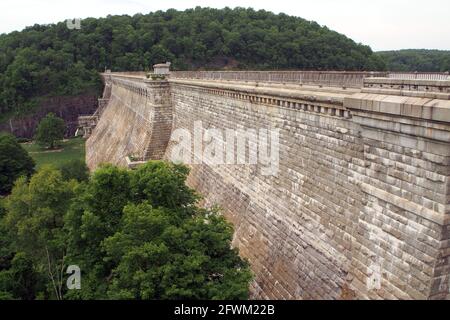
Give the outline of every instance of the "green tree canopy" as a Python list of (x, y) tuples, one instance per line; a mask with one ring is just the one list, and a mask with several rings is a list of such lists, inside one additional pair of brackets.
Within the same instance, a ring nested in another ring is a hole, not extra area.
[(450, 72), (450, 51), (438, 50), (425, 50), (410, 50), (388, 51), (375, 53), (376, 55), (383, 59), (386, 63), (388, 70), (392, 71), (405, 72)]
[(75, 159), (67, 162), (61, 165), (60, 168), (62, 175), (63, 179), (67, 181), (73, 179), (77, 180), (79, 182), (87, 181), (89, 178), (89, 170), (87, 166), (86, 165), (85, 161), (77, 159)]
[(0, 113), (30, 108), (31, 102), (40, 97), (51, 95), (71, 95), (101, 88), (99, 73), (107, 68), (115, 71), (142, 71), (150, 68), (156, 63), (171, 61), (173, 69), (217, 69), (226, 68), (249, 69), (260, 69), (357, 70), (378, 70), (386, 68), (383, 60), (372, 52), (370, 47), (355, 42), (345, 36), (311, 21), (284, 14), (275, 14), (267, 11), (242, 8), (217, 9), (196, 7), (185, 11), (169, 10), (145, 14), (110, 16), (98, 19), (90, 18), (81, 20), (81, 29), (69, 30), (64, 22), (47, 25), (34, 25), (20, 32), (0, 35)]
[(196, 206), (198, 195), (184, 184), (188, 171), (186, 167), (153, 160), (134, 171), (123, 170), (110, 165), (104, 166), (94, 173), (66, 217), (66, 227), (71, 240), (68, 260), (80, 265), (83, 270), (88, 270), (83, 280), (83, 290), (79, 292), (70, 292), (69, 297), (87, 299), (105, 297), (116, 299), (177, 299), (181, 298), (202, 299), (235, 299), (248, 297), (248, 286), (251, 276), (247, 263), (239, 257), (236, 250), (231, 249), (232, 227), (215, 212), (201, 209)]
[(11, 190), (15, 180), (21, 176), (30, 176), (34, 171), (35, 163), (24, 148), (17, 142), (16, 138), (8, 134), (0, 133), (0, 196), (3, 195), (8, 194)]
[[(11, 261), (11, 267), (6, 271), (0, 272), (0, 292), (9, 293), (4, 299), (8, 299), (9, 300), (14, 298), (24, 300), (32, 300), (36, 298), (36, 289), (38, 285), (38, 275), (34, 267), (33, 262), (24, 252), (18, 252)], [(2, 299), (0, 293), (0, 300)]]
[(56, 117), (56, 114), (50, 113), (41, 120), (37, 128), (35, 139), (38, 144), (48, 147), (52, 149), (56, 146), (57, 142), (64, 138), (65, 126), (64, 120), (60, 118)]
[(194, 191), (186, 186), (185, 181), (189, 172), (188, 168), (182, 165), (171, 164), (162, 162), (152, 161), (136, 169), (131, 176), (131, 188), (135, 203), (147, 200), (153, 207), (179, 208), (192, 204), (197, 200), (197, 196)]
[[(184, 184), (189, 170), (184, 166), (155, 161), (147, 164), (134, 171), (121, 169), (111, 165), (106, 165), (97, 170), (89, 179), (81, 183), (74, 179), (65, 179), (58, 169), (43, 166), (29, 181), (24, 176), (17, 180), (11, 194), (0, 202), (0, 299), (207, 299), (248, 299), (249, 283), (252, 277), (247, 262), (239, 257), (237, 250), (231, 248), (233, 229), (217, 211), (202, 209), (197, 206), (198, 195)], [(67, 265), (78, 265), (82, 272), (82, 290), (68, 291), (65, 285)]]
[(2, 221), (8, 232), (11, 241), (10, 246), (16, 252), (23, 252), (33, 263), (36, 270), (41, 270), (41, 277), (46, 284), (45, 288), (41, 288), (45, 297), (53, 297), (61, 300), (63, 296), (64, 259), (67, 253), (67, 239), (64, 230), (64, 216), (70, 206), (77, 185), (75, 181), (67, 182), (63, 180), (60, 172), (49, 166), (44, 166), (33, 176), (29, 182), (23, 177), (18, 179), (10, 196), (5, 200), (6, 214)]
[(132, 204), (125, 207), (120, 230), (103, 242), (107, 260), (112, 262), (115, 267), (112, 271), (112, 282), (108, 290), (108, 297), (123, 299), (248, 299), (248, 283), (251, 278), (247, 264), (241, 260), (235, 251), (230, 249), (232, 230), (229, 224), (214, 213), (197, 211), (193, 217), (182, 219), (166, 208), (155, 208), (146, 201), (138, 205)]

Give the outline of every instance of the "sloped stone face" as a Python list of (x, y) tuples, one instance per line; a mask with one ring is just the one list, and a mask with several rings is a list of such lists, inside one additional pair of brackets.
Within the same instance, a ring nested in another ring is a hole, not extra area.
[[(342, 287), (346, 285), (351, 263), (351, 234), (356, 228), (357, 217), (362, 207), (362, 192), (348, 178), (351, 174), (349, 167), (351, 158), (363, 159), (363, 149), (360, 139), (349, 121), (343, 118), (325, 116), (311, 112), (289, 111), (279, 107), (222, 97), (183, 86), (173, 85), (174, 127), (192, 130), (195, 120), (202, 119), (204, 127), (227, 128), (280, 128), (280, 164), (278, 176), (261, 176), (258, 166), (217, 166), (199, 165), (193, 166), (188, 183), (205, 196), (205, 205), (219, 204), (224, 208), (226, 217), (235, 225), (234, 244), (251, 263), (256, 278), (252, 286), (253, 298), (292, 299), (339, 299)], [(345, 138), (336, 128), (349, 128)]]
[[(175, 141), (167, 143), (170, 131), (185, 129), (195, 136), (195, 121), (201, 121), (204, 128), (231, 129), (279, 129), (279, 170), (275, 176), (261, 175), (261, 165), (230, 165), (192, 164), (188, 184), (198, 190), (204, 197), (202, 204), (206, 206), (220, 205), (226, 217), (235, 227), (234, 244), (250, 262), (255, 276), (251, 289), (253, 299), (449, 299), (450, 238), (450, 120), (445, 115), (448, 101), (432, 98), (396, 96), (333, 89), (242, 83), (170, 80), (170, 87), (153, 89), (142, 96), (139, 90), (145, 88), (143, 80), (135, 80), (130, 83), (115, 83), (112, 87), (111, 99), (88, 143), (88, 162), (91, 168), (106, 160), (123, 166), (127, 155), (135, 153), (149, 160), (151, 154), (170, 160), (174, 149), (177, 145)], [(429, 113), (407, 113), (408, 107), (420, 105)], [(171, 101), (167, 109), (162, 101)], [(193, 153), (193, 145), (185, 151)], [(436, 110), (443, 110), (436, 116)]]
[(289, 109), (293, 104), (275, 100), (272, 106), (248, 96), (230, 96), (214, 89), (206, 90), (201, 86), (197, 89), (180, 83), (173, 85), (174, 128), (184, 128), (192, 131), (194, 121), (201, 119), (205, 127), (228, 128), (280, 128), (280, 168), (278, 177), (262, 177), (256, 167), (194, 165), (188, 182), (205, 196), (204, 205), (220, 204), (225, 210), (225, 215), (235, 225), (236, 231), (234, 243), (251, 263), (256, 276), (252, 289), (254, 298), (318, 299), (340, 299), (349, 291), (357, 298), (382, 299), (412, 299), (445, 298), (448, 293), (448, 253), (446, 235), (448, 207), (448, 145), (444, 132), (448, 132), (448, 126), (406, 119), (392, 118), (392, 112), (382, 118), (371, 110), (349, 109), (353, 118), (339, 117), (337, 112), (321, 112), (328, 105), (316, 106), (317, 98), (307, 107)]
[[(369, 290), (364, 284), (364, 276), (358, 278), (359, 292), (362, 296), (372, 298), (431, 299), (449, 299), (449, 275), (450, 259), (448, 230), (449, 224), (449, 191), (448, 187), (450, 168), (450, 116), (439, 117), (449, 101), (421, 97), (407, 98), (408, 93), (403, 96), (392, 97), (378, 94), (362, 95), (357, 94), (348, 99), (354, 123), (361, 125), (361, 134), (364, 147), (365, 170), (357, 170), (355, 176), (361, 189), (365, 194), (366, 204), (360, 214), (358, 236), (355, 242), (360, 247), (353, 255), (352, 264), (358, 266), (356, 274), (363, 275), (367, 269), (368, 281), (381, 281), (381, 290)], [(383, 111), (383, 103), (387, 107)]]
[(99, 121), (92, 134), (86, 143), (86, 158), (88, 166), (92, 171), (102, 163), (106, 162), (123, 166), (127, 165), (126, 157), (131, 156), (141, 159), (161, 159), (167, 146), (172, 125), (172, 114), (170, 100), (169, 83), (162, 81), (147, 83), (141, 82), (139, 86), (133, 87), (131, 82), (126, 79), (115, 79), (110, 88), (111, 92), (108, 104), (104, 109)]

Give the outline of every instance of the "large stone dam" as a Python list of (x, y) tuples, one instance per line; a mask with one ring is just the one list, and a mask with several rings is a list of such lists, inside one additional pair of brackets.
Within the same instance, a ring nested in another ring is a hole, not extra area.
[[(450, 80), (403, 79), (359, 73), (332, 73), (316, 76), (312, 73), (192, 73), (174, 72), (165, 80), (150, 80), (139, 74), (104, 73), (105, 93), (91, 135), (87, 141), (87, 164), (92, 169), (105, 162), (131, 167), (149, 159), (170, 159), (174, 149), (180, 147), (171, 135), (179, 129), (195, 134), (210, 128), (222, 130), (263, 129), (278, 130), (277, 174), (263, 175), (261, 163), (239, 164), (213, 164), (202, 161), (192, 161), (188, 184), (204, 196), (203, 206), (219, 205), (235, 229), (233, 244), (250, 263), (255, 277), (250, 289), (253, 299), (450, 299)], [(186, 154), (196, 156), (195, 151), (187, 145), (185, 149)]]

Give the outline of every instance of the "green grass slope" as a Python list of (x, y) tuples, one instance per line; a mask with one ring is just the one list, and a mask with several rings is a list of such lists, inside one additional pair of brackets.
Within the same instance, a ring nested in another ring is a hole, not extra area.
[(73, 138), (62, 142), (57, 150), (49, 150), (42, 147), (34, 143), (25, 143), (21, 145), (28, 151), (30, 155), (36, 162), (36, 169), (38, 169), (44, 165), (49, 164), (54, 166), (57, 168), (71, 160), (78, 159), (84, 161), (85, 159), (85, 140), (82, 138)]

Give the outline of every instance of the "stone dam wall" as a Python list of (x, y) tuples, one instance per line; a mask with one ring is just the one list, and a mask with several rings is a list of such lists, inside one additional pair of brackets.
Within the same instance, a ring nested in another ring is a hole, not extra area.
[(93, 133), (87, 141), (86, 146), (87, 153), (86, 158), (88, 165), (92, 168), (101, 163), (110, 162), (123, 166), (127, 166), (127, 158), (142, 159), (161, 159), (165, 153), (172, 127), (172, 109), (170, 103), (170, 85), (165, 82), (143, 82), (137, 83), (121, 77), (108, 77), (107, 82), (107, 92), (100, 101), (107, 104), (104, 108)]
[[(250, 262), (256, 278), (251, 287), (252, 298), (273, 299), (450, 299), (450, 81), (367, 78), (361, 88), (324, 87), (311, 85), (178, 78), (172, 77), (167, 81), (153, 81), (135, 76), (120, 74), (103, 74), (111, 93), (102, 98), (106, 105), (87, 143), (87, 163), (92, 170), (104, 161), (124, 166), (151, 159), (169, 159), (177, 144), (169, 138), (176, 129), (185, 129), (193, 135), (204, 129), (279, 129), (279, 166), (277, 175), (261, 175), (261, 165), (213, 165), (206, 163), (192, 164), (188, 184), (204, 195), (203, 206), (220, 205), (226, 217), (235, 227), (234, 244)], [(192, 153), (193, 148), (186, 148), (185, 152)], [(200, 120), (203, 128), (195, 127)]]

